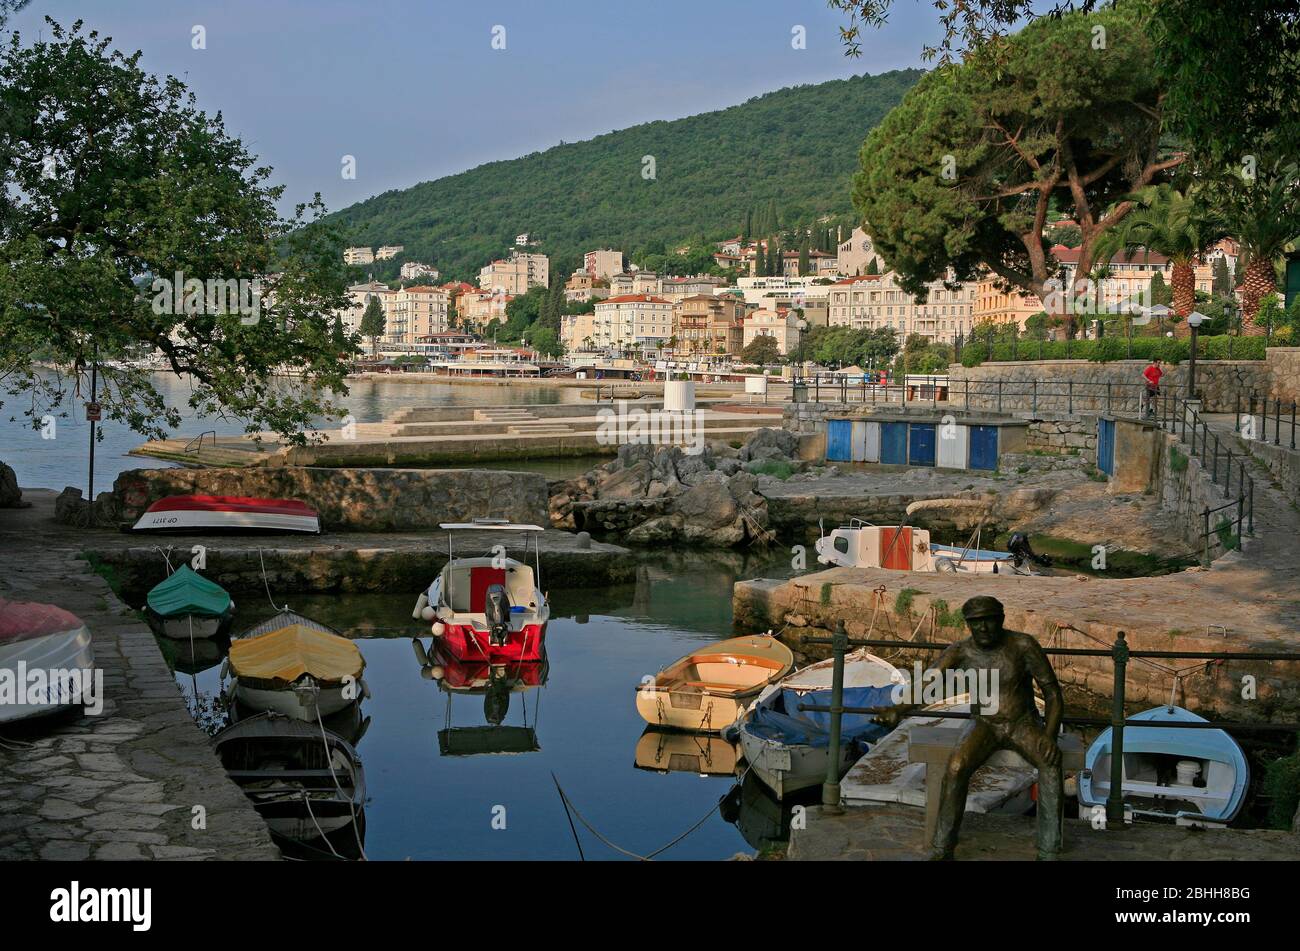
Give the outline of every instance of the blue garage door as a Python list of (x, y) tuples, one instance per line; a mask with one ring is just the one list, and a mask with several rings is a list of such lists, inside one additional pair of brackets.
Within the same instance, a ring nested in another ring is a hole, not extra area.
[(881, 432), (880, 462), (884, 464), (897, 465), (907, 465), (907, 435), (908, 425), (904, 423), (881, 423)]
[(983, 470), (996, 470), (998, 457), (998, 428), (991, 426), (981, 426), (971, 425), (969, 429), (969, 468)]
[(1098, 468), (1109, 476), (1114, 476), (1115, 434), (1115, 425), (1114, 420), (1098, 419)]
[(844, 419), (833, 419), (828, 421), (827, 430), (826, 457), (827, 461), (839, 461), (848, 462), (852, 459), (851, 447), (852, 421)]
[(910, 427), (909, 450), (909, 464), (915, 466), (934, 466), (936, 461), (936, 428), (934, 424), (919, 424), (913, 423)]

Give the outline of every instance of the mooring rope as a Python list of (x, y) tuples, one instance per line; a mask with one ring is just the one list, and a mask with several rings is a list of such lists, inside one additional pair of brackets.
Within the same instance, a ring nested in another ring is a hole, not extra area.
[[(568, 810), (599, 840), (612, 849), (626, 856), (642, 861), (653, 861), (655, 857), (673, 847), (702, 826), (720, 807), (726, 798), (725, 794), (693, 825), (665, 845), (645, 855), (639, 854), (619, 846), (600, 833), (581, 813), (571, 801), (556, 778), (555, 783), (563, 802)], [(749, 770), (747, 766), (738, 781), (742, 783)], [(581, 855), (581, 846), (579, 842), (579, 849)]]
[(288, 611), (289, 607), (287, 604), (282, 607), (276, 605), (271, 595), (269, 587), (269, 580), (265, 569), (263, 557), (263, 549), (259, 546), (258, 550), (259, 554), (259, 562), (262, 578), (267, 596), (272, 608), (277, 611)]
[(326, 763), (339, 796), (347, 799), (352, 820), (352, 826), (362, 860), (369, 861), (360, 838), (355, 803), (355, 796), (345, 796), (332, 763), (332, 753), (330, 749), (318, 703), (314, 707), (321, 734), (326, 756)]

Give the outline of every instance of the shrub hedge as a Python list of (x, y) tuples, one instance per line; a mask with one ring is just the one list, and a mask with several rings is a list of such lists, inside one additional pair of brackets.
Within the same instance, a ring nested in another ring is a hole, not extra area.
[[(1030, 361), (1042, 359), (1084, 359), (1095, 362), (1107, 362), (1130, 359), (1129, 341), (1122, 337), (1107, 337), (1098, 340), (994, 342), (990, 358), (988, 343), (978, 341), (965, 345), (961, 352), (961, 365), (972, 368), (988, 361)], [(1208, 360), (1263, 360), (1268, 338), (1218, 335), (1198, 337), (1197, 358)], [(1131, 358), (1143, 360), (1158, 359), (1164, 362), (1175, 363), (1188, 359), (1189, 340), (1163, 337), (1136, 337), (1131, 340)]]

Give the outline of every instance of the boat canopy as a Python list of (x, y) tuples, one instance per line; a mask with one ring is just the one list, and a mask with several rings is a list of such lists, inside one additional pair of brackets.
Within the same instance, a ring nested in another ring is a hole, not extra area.
[(351, 640), (296, 624), (254, 637), (235, 640), (231, 644), (229, 655), (230, 669), (238, 678), (269, 683), (279, 687), (288, 686), (306, 674), (322, 682), (337, 683), (348, 677), (359, 678), (366, 664), (358, 648)]
[(223, 616), (230, 608), (232, 598), (220, 585), (198, 574), (187, 565), (183, 565), (152, 589), (147, 596), (147, 606), (162, 618), (170, 618), (191, 615), (214, 618)]

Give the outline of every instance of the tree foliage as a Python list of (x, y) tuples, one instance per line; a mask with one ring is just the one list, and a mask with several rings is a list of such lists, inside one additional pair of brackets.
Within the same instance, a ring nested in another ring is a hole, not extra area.
[(1053, 203), (1067, 207), (1080, 232), (1078, 281), (1092, 271), (1095, 241), (1133, 208), (1123, 197), (1166, 177), (1183, 157), (1161, 150), (1161, 90), (1149, 66), (1151, 46), (1132, 9), (1040, 19), (1004, 41), (996, 59), (982, 53), (928, 74), (869, 135), (860, 152), (860, 170), (854, 181), (853, 200), (887, 265), (899, 273), (901, 286), (920, 297), (928, 282), (946, 278), (950, 268), (958, 281), (972, 280), (986, 266), (1006, 281), (1047, 301), (1058, 267), (1049, 254), (1045, 232)]
[(747, 345), (743, 348), (740, 355), (742, 360), (750, 364), (760, 366), (779, 362), (781, 356), (778, 343), (775, 338), (769, 335), (762, 334), (757, 336)]
[[(285, 221), (274, 210), (282, 189), (266, 184), (271, 172), (225, 131), (221, 116), (204, 114), (179, 79), (148, 76), (139, 66), (140, 53), (125, 55), (78, 22), (66, 29), (47, 18), (48, 38), (25, 46), (16, 31), (0, 53), (0, 113), (11, 120), (1, 129), (0, 154), (13, 157), (0, 172), (0, 343), (0, 379), (6, 392), (31, 394), (28, 416), (37, 417), (66, 398), (62, 376), (40, 372), (39, 357), (71, 369), (80, 385), (93, 359), (161, 354), (172, 371), (190, 379), (189, 406), (208, 415), (241, 417), (250, 431), (273, 430), (295, 441), (320, 416), (334, 411), (322, 391), (344, 391), (345, 356), (357, 343), (343, 336), (333, 315), (347, 304), (339, 236), (320, 222), (320, 200)], [(143, 370), (106, 366), (100, 370), (104, 413), (143, 434), (160, 437), (181, 418)], [(173, 281), (178, 274), (186, 281), (247, 281), (249, 303), (262, 280), (261, 308), (236, 312), (201, 289), (176, 301), (158, 281)], [(298, 385), (274, 377), (280, 367), (302, 374)]]
[[(333, 215), (353, 245), (404, 244), (408, 258), (434, 263), (446, 277), (471, 278), (493, 257), (500, 257), (518, 232), (530, 231), (553, 260), (604, 245), (666, 255), (665, 242), (677, 242), (705, 226), (718, 229), (706, 237), (717, 240), (735, 236), (737, 208), (764, 208), (771, 219), (785, 221), (810, 221), (822, 213), (849, 214), (848, 190), (857, 143), (845, 130), (866, 131), (896, 104), (922, 73), (906, 70), (779, 90), (728, 109), (677, 120), (648, 123), (508, 161), (495, 162), (458, 174), (376, 196)], [(642, 178), (642, 156), (656, 158), (656, 178)]]

